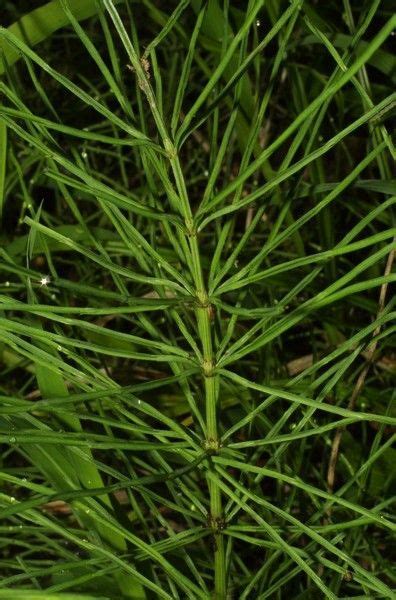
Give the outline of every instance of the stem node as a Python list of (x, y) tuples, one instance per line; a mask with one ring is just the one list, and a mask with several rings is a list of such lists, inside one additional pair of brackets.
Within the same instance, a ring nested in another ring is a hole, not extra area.
[(221, 448), (222, 448), (222, 444), (220, 439), (212, 438), (211, 437), (204, 440), (203, 439), (202, 445), (207, 454), (211, 455), (219, 453)]

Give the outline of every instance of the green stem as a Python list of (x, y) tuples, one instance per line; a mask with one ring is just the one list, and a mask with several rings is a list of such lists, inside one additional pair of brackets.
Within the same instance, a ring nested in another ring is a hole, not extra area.
[[(215, 600), (225, 600), (226, 596), (226, 573), (225, 564), (224, 537), (221, 530), (223, 526), (223, 515), (221, 491), (215, 480), (208, 481), (210, 500), (210, 521), (214, 530), (214, 568), (215, 572), (214, 593)], [(217, 414), (218, 390), (218, 376), (205, 377), (206, 407), (207, 429), (207, 438), (210, 443), (214, 440), (218, 443)]]
[[(160, 111), (157, 106), (155, 95), (151, 87), (146, 74), (134, 50), (130, 47), (130, 58), (148, 101), (170, 162), (180, 202), (179, 209), (185, 221), (186, 228), (185, 239), (189, 244), (191, 255), (191, 262), (190, 266), (196, 292), (197, 305), (195, 311), (198, 332), (202, 349), (203, 360), (202, 365), (203, 380), (205, 395), (206, 438), (204, 444), (209, 454), (218, 452), (220, 445), (218, 430), (218, 407), (219, 385), (218, 376), (214, 374), (215, 360), (213, 352), (211, 318), (211, 308), (203, 275), (198, 239), (194, 226), (194, 220), (190, 204), (183, 174), (176, 148), (170, 139)], [(220, 488), (215, 479), (211, 478), (208, 482), (210, 501), (208, 524), (213, 529), (214, 547), (214, 583), (213, 600), (225, 600), (227, 593), (224, 542), (222, 531), (223, 523), (222, 497)], [(209, 460), (209, 470), (214, 468)]]
[[(197, 237), (191, 239), (191, 249), (196, 276), (197, 294), (199, 305), (196, 310), (197, 325), (202, 347), (203, 361), (202, 368), (204, 381), (206, 422), (206, 437), (205, 444), (208, 451), (217, 452), (220, 446), (218, 427), (219, 378), (214, 372), (215, 365), (212, 341), (211, 320), (211, 308), (203, 282)], [(213, 598), (217, 600), (226, 600), (226, 576), (224, 542), (222, 531), (223, 523), (223, 515), (221, 491), (215, 480), (211, 479), (208, 484), (210, 499), (210, 513), (208, 517), (208, 523), (214, 530), (214, 589)], [(213, 469), (210, 463), (209, 468)]]

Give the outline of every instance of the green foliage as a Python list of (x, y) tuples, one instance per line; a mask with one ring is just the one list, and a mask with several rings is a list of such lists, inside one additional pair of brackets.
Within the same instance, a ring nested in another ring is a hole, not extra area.
[(0, 510), (0, 598), (55, 600), (112, 599), (393, 598), (390, 548), (395, 526), (393, 515), (395, 325), (394, 321), (395, 181), (392, 169), (396, 154), (390, 133), (395, 104), (395, 61), (389, 47), (396, 21), (388, 2), (339, 2), (182, 0), (165, 4), (149, 0), (54, 0), (23, 16), (24, 7), (6, 6), (6, 26), (0, 29), (0, 208), (2, 215), (0, 262), (0, 440), (2, 447)]

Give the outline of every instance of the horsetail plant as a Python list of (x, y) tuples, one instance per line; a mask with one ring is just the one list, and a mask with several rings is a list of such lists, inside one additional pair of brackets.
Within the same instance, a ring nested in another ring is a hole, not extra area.
[(396, 23), (386, 2), (368, 1), (362, 10), (349, 0), (320, 4), (303, 0), (278, 1), (176, 0), (164, 5), (153, 0), (53, 0), (16, 21), (15, 7), (5, 7), (7, 21), (0, 29), (0, 206), (2, 210), (0, 306), (2, 487), (0, 497), (2, 548), (0, 598), (56, 600), (121, 599), (392, 598), (392, 566), (388, 551), (395, 526), (392, 516), (393, 450), (394, 297), (395, 183), (391, 176), (395, 152), (389, 129), (395, 105), (395, 59), (387, 48)]

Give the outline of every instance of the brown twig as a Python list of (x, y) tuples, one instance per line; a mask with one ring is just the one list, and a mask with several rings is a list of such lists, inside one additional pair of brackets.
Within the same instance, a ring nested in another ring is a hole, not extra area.
[[(354, 409), (356, 401), (362, 390), (368, 373), (372, 364), (378, 341), (374, 339), (365, 352), (366, 360), (365, 365), (358, 378), (347, 406), (350, 411)], [(329, 492), (333, 492), (335, 479), (335, 472), (338, 459), (340, 446), (343, 432), (345, 428), (340, 427), (336, 431), (333, 441), (331, 451), (327, 475), (327, 484)], [(380, 317), (384, 309), (388, 283), (386, 282), (381, 285), (378, 305), (377, 318)], [(390, 253), (389, 253), (384, 273), (384, 276), (390, 275), (395, 256), (395, 250), (393, 247)], [(373, 338), (377, 337), (381, 328), (379, 325), (373, 332)], [(396, 240), (394, 237), (394, 243)]]

